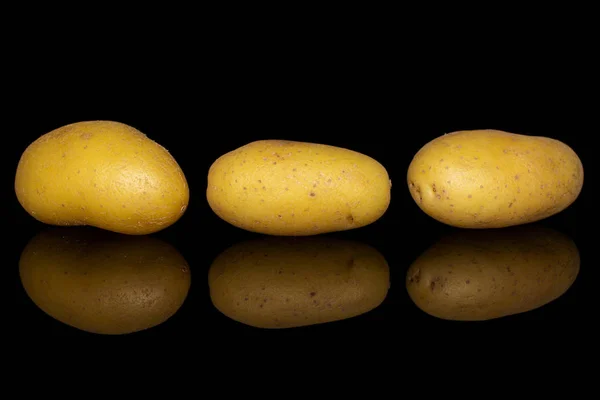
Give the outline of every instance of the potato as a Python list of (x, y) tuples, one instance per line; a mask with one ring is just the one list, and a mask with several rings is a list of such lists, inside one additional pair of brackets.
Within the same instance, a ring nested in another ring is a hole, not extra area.
[(258, 233), (282, 236), (304, 236), (360, 228), (376, 221), (386, 212), (390, 202), (391, 181), (385, 168), (372, 158), (354, 151), (329, 145), (279, 140), (262, 140), (250, 143), (221, 156), (211, 165), (208, 175), (207, 197), (210, 207), (220, 218), (237, 227)]
[(34, 237), (26, 246), (21, 255), (19, 267), (21, 282), (28, 296), (44, 312), (60, 322), (83, 331), (99, 334), (126, 334), (145, 330), (163, 323), (176, 313), (186, 299), (191, 283), (190, 270), (186, 261), (176, 249), (167, 243), (149, 236), (127, 236), (88, 227), (61, 227), (43, 231)]
[(582, 189), (584, 173), (582, 164), (576, 153), (565, 144), (555, 139), (515, 134), (497, 130), (470, 130), (447, 134), (430, 141), (417, 152), (410, 164), (407, 175), (409, 189), (413, 199), (426, 214), (443, 223), (460, 228), (499, 228), (535, 222), (559, 213), (574, 202)]
[(229, 318), (252, 327), (269, 329), (290, 328), (326, 323), (351, 318), (368, 312), (379, 306), (385, 298), (390, 284), (389, 269), (385, 258), (373, 247), (357, 242), (335, 239), (324, 236), (291, 238), (267, 236), (263, 238), (241, 242), (221, 253), (211, 265), (208, 277), (210, 296), (216, 309)]
[(124, 234), (147, 234), (159, 231), (173, 224), (183, 215), (189, 200), (189, 190), (184, 174), (175, 160), (168, 151), (133, 127), (114, 121), (84, 121), (63, 126), (43, 135), (28, 146), (19, 161), (16, 173), (15, 188), (18, 201), (29, 214), (43, 223), (62, 226), (88, 225)]
[(579, 273), (580, 259), (577, 247), (571, 239), (559, 232), (539, 226), (524, 226), (481, 231), (463, 230), (444, 237), (416, 259), (407, 272), (406, 287), (409, 295), (416, 306), (428, 314), (442, 319), (465, 321), (478, 321), (499, 318), (531, 311), (555, 300), (569, 289)]

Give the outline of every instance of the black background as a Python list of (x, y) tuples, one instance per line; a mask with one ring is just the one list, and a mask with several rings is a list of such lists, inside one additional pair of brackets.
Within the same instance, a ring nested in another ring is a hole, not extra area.
[[(176, 246), (191, 266), (192, 284), (187, 300), (177, 314), (163, 324), (128, 337), (186, 336), (287, 338), (332, 337), (373, 334), (381, 337), (433, 335), (484, 335), (497, 332), (526, 335), (539, 329), (552, 333), (567, 326), (571, 332), (584, 330), (591, 262), (593, 234), (583, 232), (590, 219), (592, 183), (591, 121), (593, 93), (587, 71), (588, 50), (579, 42), (567, 41), (560, 32), (507, 40), (505, 31), (484, 39), (478, 36), (483, 27), (468, 29), (459, 37), (447, 38), (448, 27), (436, 31), (402, 28), (399, 24), (370, 22), (368, 27), (356, 22), (334, 27), (316, 21), (296, 24), (287, 31), (285, 20), (269, 28), (248, 22), (241, 26), (224, 18), (210, 28), (186, 23), (161, 28), (152, 22), (117, 39), (118, 49), (101, 34), (77, 43), (76, 35), (94, 30), (84, 24), (63, 26), (64, 35), (49, 39), (40, 34), (27, 46), (19, 46), (20, 58), (10, 75), (9, 118), (16, 117), (9, 144), (5, 144), (8, 178), (3, 195), (10, 229), (8, 250), (11, 255), (4, 271), (15, 284), (15, 312), (19, 334), (33, 336), (60, 335), (105, 339), (69, 327), (47, 316), (28, 299), (20, 284), (17, 267), (22, 248), (43, 226), (26, 213), (17, 202), (11, 182), (21, 153), (35, 138), (67, 123), (97, 119), (114, 120), (134, 126), (168, 149), (184, 170), (190, 186), (190, 204), (184, 216), (174, 225), (154, 235)], [(378, 248), (390, 265), (392, 286), (384, 303), (372, 312), (348, 320), (285, 331), (258, 330), (236, 323), (215, 310), (208, 295), (207, 272), (215, 256), (238, 241), (260, 236), (232, 227), (211, 212), (205, 197), (207, 171), (213, 161), (222, 154), (257, 139), (285, 139), (323, 143), (353, 149), (375, 158), (386, 167), (393, 182), (391, 205), (384, 216), (370, 226), (334, 235), (359, 240)], [(404, 282), (407, 267), (441, 235), (453, 229), (436, 222), (420, 211), (410, 196), (405, 181), (407, 168), (415, 152), (427, 142), (449, 131), (490, 128), (518, 133), (546, 136), (564, 141), (580, 155), (586, 172), (584, 189), (575, 203), (565, 211), (541, 222), (572, 237), (581, 253), (581, 272), (571, 289), (559, 299), (539, 309), (523, 314), (481, 323), (461, 323), (438, 320), (417, 309), (405, 293)], [(119, 28), (127, 25), (126, 21), (112, 21)]]

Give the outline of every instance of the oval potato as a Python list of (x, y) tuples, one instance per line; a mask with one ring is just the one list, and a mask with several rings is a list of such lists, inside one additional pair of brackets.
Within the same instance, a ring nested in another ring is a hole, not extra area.
[(531, 311), (553, 301), (565, 293), (571, 286), (579, 273), (580, 261), (578, 249), (571, 239), (557, 231), (538, 226), (525, 226), (497, 230), (475, 231), (460, 231), (443, 238), (423, 253), (410, 267), (407, 273), (406, 285), (409, 296), (418, 308), (431, 315), (442, 319), (466, 321), (477, 321), (493, 319)]
[(385, 298), (390, 285), (388, 264), (383, 256), (375, 249), (365, 244), (323, 237), (281, 238), (267, 237), (263, 239), (241, 242), (227, 249), (216, 258), (210, 268), (208, 279), (211, 299), (216, 309), (226, 316), (241, 323), (258, 328), (290, 328), (332, 322), (361, 315), (379, 306)]
[(169, 244), (150, 236), (127, 236), (85, 227), (48, 229), (35, 236), (26, 246), (21, 255), (19, 266), (20, 279), (26, 293), (41, 310), (58, 321), (80, 330), (98, 334), (126, 334), (148, 329), (163, 323), (176, 313), (186, 298), (191, 284), (191, 275), (187, 262), (177, 250)]
[(63, 126), (43, 135), (28, 146), (20, 158), (15, 177), (15, 190), (19, 202), (28, 213), (43, 223), (62, 226), (87, 225), (125, 234), (147, 234), (159, 231), (173, 224), (183, 215), (189, 200), (189, 191), (186, 179), (180, 167), (167, 150), (133, 127), (115, 121), (84, 121)]
[(498, 228), (518, 225), (538, 221), (558, 213), (574, 202), (582, 190), (584, 173), (581, 161), (575, 152), (565, 144), (555, 139), (517, 134), (496, 130), (472, 130), (453, 132), (434, 139), (421, 148), (415, 155), (409, 166), (407, 176), (408, 186), (413, 199), (426, 214), (443, 223), (460, 228)]
[(220, 218), (237, 227), (250, 231), (266, 234), (284, 236), (303, 236), (358, 228), (373, 223), (385, 213), (390, 203), (391, 182), (385, 168), (375, 160), (365, 155), (351, 150), (322, 144), (277, 140), (262, 140), (247, 144), (221, 156), (211, 165), (208, 175), (207, 200), (211, 208)]

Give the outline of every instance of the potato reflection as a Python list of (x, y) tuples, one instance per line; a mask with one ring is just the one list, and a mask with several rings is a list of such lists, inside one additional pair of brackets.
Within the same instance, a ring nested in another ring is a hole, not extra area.
[(233, 320), (258, 328), (290, 328), (325, 323), (354, 317), (378, 307), (386, 297), (389, 286), (389, 269), (385, 258), (374, 248), (362, 243), (321, 237), (286, 238), (278, 237), (267, 237), (238, 243), (226, 250), (215, 259), (209, 271), (208, 282), (213, 305), (222, 313)]
[(39, 308), (52, 317), (66, 324), (84, 331), (101, 334), (126, 334), (150, 328), (163, 323), (179, 309), (187, 296), (191, 281), (190, 271), (185, 259), (174, 247), (154, 237), (122, 235), (87, 227), (51, 228), (35, 236), (26, 246), (20, 258), (20, 277), (26, 293)]
[(433, 316), (444, 319), (469, 321), (486, 320), (527, 312), (540, 307), (556, 299), (567, 291), (578, 275), (580, 263), (578, 249), (572, 240), (559, 232), (537, 225), (495, 230), (460, 231), (443, 238), (423, 253), (409, 268), (406, 279), (406, 285), (409, 296), (420, 309)]

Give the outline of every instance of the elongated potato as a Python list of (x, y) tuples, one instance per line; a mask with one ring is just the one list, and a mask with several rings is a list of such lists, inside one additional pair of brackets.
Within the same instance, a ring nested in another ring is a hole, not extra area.
[(539, 226), (528, 225), (497, 230), (473, 231), (458, 231), (443, 238), (423, 253), (410, 267), (407, 273), (406, 285), (409, 296), (420, 309), (433, 316), (444, 319), (467, 321), (488, 320), (531, 311), (551, 302), (565, 293), (571, 286), (579, 273), (580, 259), (577, 247), (571, 239), (559, 232)]
[(319, 237), (283, 238), (270, 237), (238, 243), (221, 253), (211, 265), (208, 278), (211, 300), (219, 311), (234, 320), (256, 328), (290, 328), (331, 322), (358, 316), (376, 308), (384, 301), (390, 285), (388, 265), (384, 257), (373, 247), (360, 243), (321, 236)]
[(561, 212), (574, 202), (582, 190), (584, 173), (581, 161), (575, 152), (566, 144), (551, 138), (530, 136), (495, 130), (472, 130), (449, 133), (430, 141), (417, 152), (410, 164), (407, 175), (408, 186), (413, 199), (424, 212), (433, 218), (448, 225), (465, 228), (498, 228), (518, 225), (538, 221)]
[(208, 175), (207, 200), (213, 211), (222, 219), (239, 228), (265, 234), (284, 236), (303, 236), (359, 228), (375, 222), (386, 212), (390, 202), (391, 181), (385, 168), (375, 160), (361, 153), (328, 145), (280, 140), (263, 140), (250, 143), (221, 156), (211, 165)]

